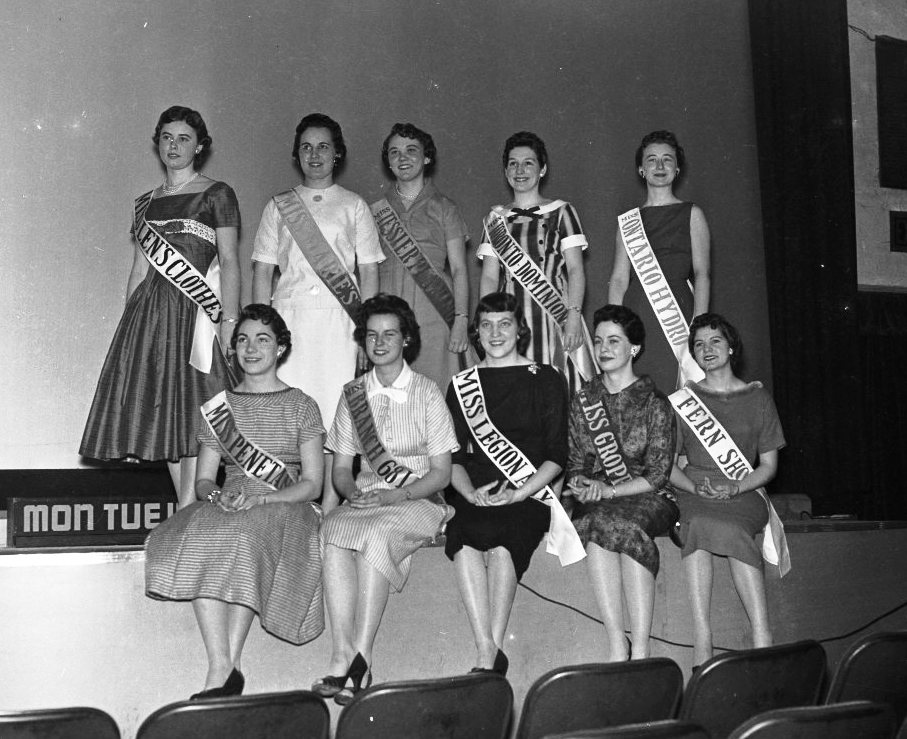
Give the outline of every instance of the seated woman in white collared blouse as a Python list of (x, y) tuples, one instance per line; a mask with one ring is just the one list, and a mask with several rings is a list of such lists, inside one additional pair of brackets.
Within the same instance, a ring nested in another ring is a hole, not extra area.
[[(345, 706), (359, 689), (371, 683), (372, 648), (391, 587), (400, 592), (408, 577), (412, 555), (426, 539), (433, 537), (450, 514), (441, 493), (451, 480), (451, 453), (459, 447), (444, 397), (434, 382), (410, 369), (408, 363), (418, 354), (420, 339), (418, 324), (407, 302), (393, 295), (378, 294), (361, 305), (354, 336), (373, 366), (370, 372), (345, 385), (325, 447), (334, 453), (333, 483), (345, 503), (330, 513), (323, 522), (324, 560), (324, 585), (332, 635), (332, 656), (327, 675), (312, 686), (315, 692)], [(358, 453), (362, 458), (361, 472), (353, 477), (353, 460)]]

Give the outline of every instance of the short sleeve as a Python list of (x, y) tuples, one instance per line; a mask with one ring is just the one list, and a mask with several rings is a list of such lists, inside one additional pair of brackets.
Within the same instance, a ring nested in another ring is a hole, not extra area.
[(581, 247), (583, 249), (587, 248), (588, 242), (584, 233), (577, 213), (574, 207), (567, 202), (562, 208), (559, 216), (558, 225), (559, 242), (561, 251), (571, 248)]
[(314, 399), (300, 391), (297, 406), (297, 428), (299, 444), (302, 444), (316, 437), (322, 436), (325, 432), (319, 407)]
[(488, 232), (486, 223), (483, 220), (482, 233), (482, 240), (477, 249), (476, 256), (481, 260), (488, 256), (497, 256), (492, 246), (490, 236)]
[(270, 199), (263, 210), (262, 216), (255, 237), (253, 247), (252, 260), (268, 264), (278, 264), (279, 243), (278, 238), (278, 223), (279, 216), (275, 201)]
[(442, 215), (445, 241), (449, 241), (460, 238), (468, 239), (468, 228), (466, 222), (462, 217), (456, 204), (450, 199), (445, 197), (442, 201)]
[(783, 448), (786, 444), (777, 409), (770, 394), (764, 391), (763, 421), (758, 440), (758, 453), (763, 453), (776, 450)]
[(351, 417), (345, 394), (343, 392), (339, 399), (333, 423), (326, 440), (325, 447), (335, 453), (353, 456), (359, 453), (357, 439), (354, 434)]
[(450, 412), (441, 392), (435, 383), (429, 380), (430, 385), (427, 392), (426, 415), (426, 426), (427, 436), (426, 443), (428, 456), (434, 456), (446, 453), (454, 453), (460, 448)]
[(200, 422), (200, 430), (197, 436), (197, 441), (202, 445), (219, 453), (223, 452), (213, 432), (205, 419), (200, 407), (198, 411)]
[(207, 190), (207, 198), (211, 213), (214, 228), (229, 227), (240, 228), (241, 222), (240, 213), (237, 198), (232, 188), (225, 183), (217, 182)]
[(357, 198), (355, 214), (356, 240), (355, 249), (357, 263), (361, 265), (379, 263), (385, 261), (385, 256), (380, 245), (379, 236), (374, 219), (368, 206), (362, 198)]

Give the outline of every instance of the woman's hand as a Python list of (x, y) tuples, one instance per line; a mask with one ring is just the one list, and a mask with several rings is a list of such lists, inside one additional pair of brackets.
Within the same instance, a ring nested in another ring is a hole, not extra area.
[(520, 493), (519, 489), (509, 486), (506, 481), (501, 483), (500, 487), (496, 493), (488, 497), (488, 506), (500, 506), (512, 504), (523, 500), (524, 496)]
[(468, 346), (467, 329), (468, 322), (466, 316), (459, 315), (455, 317), (453, 326), (450, 333), (450, 338), (448, 346), (449, 351), (455, 353), (465, 352)]
[(222, 316), (218, 329), (221, 348), (225, 357), (229, 358), (234, 352), (231, 343), (235, 322), (229, 322), (223, 319)]
[(710, 499), (727, 500), (739, 494), (739, 484), (730, 482), (712, 484), (709, 478), (705, 477), (702, 482), (696, 484), (696, 493), (701, 496)]
[(349, 500), (351, 508), (374, 508), (383, 506), (389, 504), (388, 500), (381, 494), (389, 491), (382, 490), (374, 490), (367, 492), (359, 491)]
[(497, 491), (492, 492), (496, 487), (500, 492), (506, 484), (506, 481), (499, 482), (493, 481), (473, 490), (471, 496), (465, 496), (472, 503), (477, 506), (487, 506), (494, 505), (492, 499), (497, 496)]
[(575, 310), (570, 310), (567, 317), (564, 338), (564, 344), (566, 352), (571, 352), (579, 348), (583, 343), (582, 320), (581, 314)]
[(369, 368), (369, 361), (367, 355), (365, 351), (362, 347), (357, 347), (357, 362), (356, 366), (359, 373), (365, 373)]
[(593, 480), (583, 475), (575, 475), (568, 484), (569, 491), (576, 497), (578, 501), (583, 503), (596, 502), (603, 499), (609, 499), (613, 497), (613, 487), (605, 482), (598, 480)]

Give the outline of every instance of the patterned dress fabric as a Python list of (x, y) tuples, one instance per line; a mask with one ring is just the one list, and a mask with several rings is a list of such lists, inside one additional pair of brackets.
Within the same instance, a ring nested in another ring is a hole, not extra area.
[[(766, 502), (756, 491), (747, 492), (726, 500), (714, 500), (677, 490), (677, 501), (680, 511), (680, 536), (684, 543), (681, 554), (684, 558), (697, 549), (734, 558), (754, 567), (762, 568), (762, 554), (754, 538), (764, 527), (768, 518)], [(753, 467), (757, 467), (759, 454), (782, 448), (786, 444), (774, 400), (759, 382), (752, 382), (742, 389), (729, 392), (715, 392), (693, 382), (690, 386), (725, 429)], [(728, 481), (686, 422), (678, 419), (678, 445), (680, 454), (687, 457), (688, 465), (683, 472), (696, 484), (708, 477), (714, 484)]]
[[(566, 300), (568, 285), (564, 251), (571, 248), (587, 249), (588, 243), (573, 205), (561, 200), (555, 200), (546, 204), (523, 210), (510, 209), (506, 214), (509, 230), (515, 241), (528, 253)], [(522, 303), (525, 315), (532, 331), (532, 338), (525, 357), (537, 362), (553, 365), (567, 376), (570, 393), (574, 392), (581, 387), (583, 380), (571, 357), (565, 353), (559, 327), (511, 276), (502, 264), (498, 289), (514, 294)], [(487, 231), (476, 253), (479, 258), (495, 255)], [(594, 356), (591, 338), (587, 335), (588, 351)]]
[[(288, 384), (301, 389), (316, 400), (326, 426), (330, 427), (343, 385), (354, 378), (358, 345), (353, 340), (354, 323), (340, 303), (314, 270), (296, 243), (272, 199), (265, 207), (254, 242), (252, 260), (275, 265), (281, 273), (270, 302), (287, 323), (292, 335), (293, 348), (287, 359), (278, 369), (278, 377)], [(330, 246), (351, 275), (359, 265), (378, 263), (384, 259), (375, 223), (366, 202), (354, 193), (335, 184), (325, 189), (311, 189), (300, 185), (295, 188)]]
[[(448, 325), (399, 259), (389, 251), (379, 269), (379, 283), (381, 291), (402, 297), (413, 309), (420, 327), (421, 349), (412, 366), (415, 371), (434, 380), (442, 391), (446, 389), (452, 375), (460, 370), (459, 356), (448, 351), (450, 332)], [(455, 203), (439, 192), (430, 180), (426, 180), (422, 190), (414, 201), (408, 202), (408, 209), (392, 185), (386, 190), (385, 197), (409, 233), (416, 241), (427, 260), (444, 276), (448, 285), (452, 290), (452, 282), (447, 263), (447, 241), (468, 236), (468, 229)]]
[[(690, 232), (690, 221), (693, 202), (682, 202), (663, 206), (644, 207), (640, 209), (643, 223), (650, 244), (687, 324), (692, 319), (693, 295), (687, 281), (692, 279), (692, 252)], [(645, 350), (634, 364), (634, 371), (639, 375), (649, 375), (654, 381), (657, 388), (666, 394), (672, 393), (679, 385), (678, 363), (667, 341), (635, 272), (631, 266), (630, 282), (623, 303), (639, 315), (645, 325), (646, 333)]]
[[(639, 563), (656, 576), (660, 565), (658, 549), (653, 541), (654, 537), (667, 534), (677, 521), (678, 513), (669, 481), (675, 450), (675, 425), (672, 408), (666, 397), (656, 389), (650, 377), (642, 377), (620, 392), (612, 394), (608, 392), (600, 376), (585, 386), (590, 402), (602, 401), (609, 412), (613, 427), (627, 461), (630, 476), (646, 478), (655, 491), (588, 503), (576, 503), (573, 510), (573, 522), (584, 546), (591, 542), (606, 550), (625, 554)], [(569, 426), (569, 452), (567, 480), (579, 473), (591, 479), (609, 481), (585, 423), (581, 404), (577, 395), (571, 406)]]
[[(567, 457), (567, 394), (563, 377), (550, 366), (533, 364), (498, 368), (480, 368), (479, 373), (489, 418), (498, 430), (520, 449), (537, 469), (546, 460), (565, 468)], [(497, 507), (475, 506), (450, 487), (447, 498), (457, 512), (446, 529), (445, 553), (451, 561), (463, 545), (482, 551), (502, 546), (509, 551), (518, 579), (523, 576), (538, 545), (550, 526), (550, 509), (545, 504), (530, 498), (515, 504)], [(506, 479), (493, 462), (474, 441), (452, 385), (448, 390), (447, 401), (453, 418), (460, 449), (453, 457), (453, 463), (463, 465), (474, 487)]]
[[(239, 512), (226, 512), (216, 505), (202, 500), (180, 511), (153, 530), (146, 540), (146, 594), (154, 599), (181, 600), (208, 598), (244, 606), (258, 613), (263, 628), (274, 636), (297, 645), (317, 637), (324, 629), (321, 576), (322, 563), (319, 533), (320, 509), (312, 503), (270, 503)], [(324, 433), (316, 403), (298, 389), (292, 388), (270, 393), (226, 393), (240, 433), (299, 473), (301, 444)], [(272, 491), (267, 485), (246, 475), (228, 460), (223, 491), (267, 495)], [(206, 424), (199, 442), (222, 453), (213, 433)]]
[[(103, 366), (80, 447), (82, 456), (103, 460), (127, 458), (173, 461), (197, 454), (201, 419), (198, 408), (208, 399), (232, 384), (228, 367), (218, 345), (214, 347), (211, 373), (205, 374), (189, 365), (198, 307), (150, 265), (144, 279), (128, 300)], [(217, 254), (214, 228), (240, 226), (240, 215), (233, 189), (221, 182), (213, 182), (205, 191), (153, 198), (145, 216), (173, 247), (204, 276)]]
[[(353, 509), (347, 502), (336, 508), (325, 518), (322, 528), (323, 542), (342, 548), (356, 550), (389, 581), (395, 591), (402, 590), (410, 571), (412, 554), (435, 535), (450, 513), (447, 506), (431, 497), (372, 508)], [(457, 440), (449, 413), (436, 383), (405, 366), (392, 387), (406, 392), (406, 399), (401, 403), (375, 391), (381, 387), (373, 369), (366, 379), (370, 407), (378, 434), (385, 448), (395, 460), (422, 478), (430, 469), (429, 457), (457, 451)], [(345, 396), (341, 397), (325, 446), (332, 452), (351, 456), (364, 453), (356, 434)], [(356, 481), (357, 488), (364, 492), (390, 488), (369, 465), (367, 458), (363, 455), (361, 469)]]

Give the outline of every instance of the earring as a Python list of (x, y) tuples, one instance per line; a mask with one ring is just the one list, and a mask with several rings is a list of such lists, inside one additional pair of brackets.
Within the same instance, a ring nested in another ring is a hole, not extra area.
[(639, 170), (639, 173), (640, 177), (645, 178), (645, 174), (643, 170)]
[(734, 354), (734, 350), (732, 349), (733, 348), (729, 349), (729, 354), (732, 355)]

